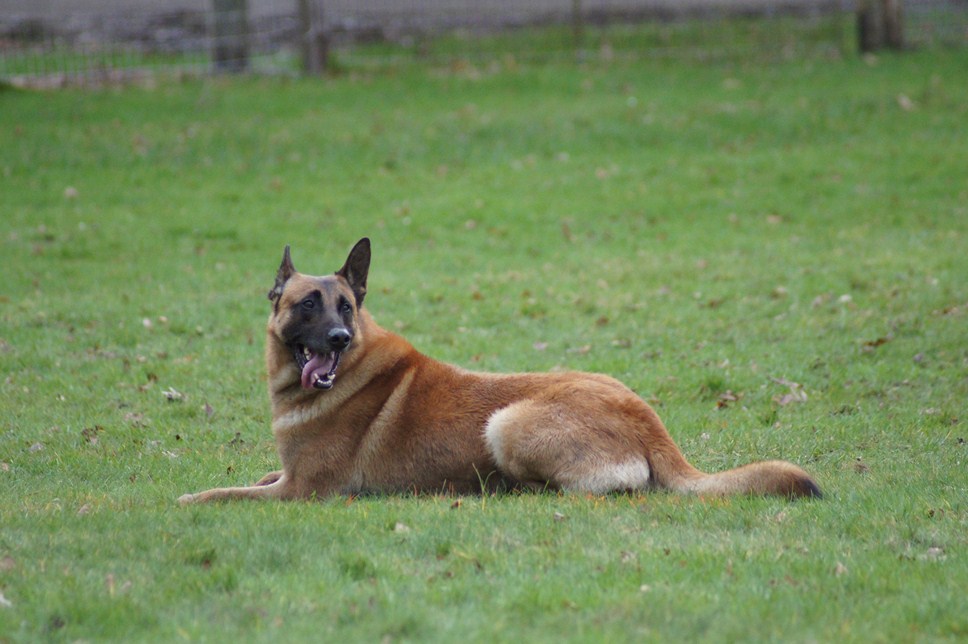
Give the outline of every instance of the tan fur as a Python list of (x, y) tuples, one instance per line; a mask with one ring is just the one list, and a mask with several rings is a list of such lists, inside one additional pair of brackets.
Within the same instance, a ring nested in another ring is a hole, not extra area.
[[(550, 488), (592, 493), (659, 488), (698, 494), (773, 494), (789, 496), (820, 496), (819, 488), (802, 469), (785, 461), (760, 462), (713, 475), (703, 474), (687, 462), (653, 409), (627, 387), (608, 376), (584, 373), (492, 374), (470, 372), (421, 355), (403, 338), (380, 327), (363, 307), (353, 306), (352, 341), (343, 354), (332, 389), (322, 391), (300, 387), (300, 370), (283, 338), (303, 298), (315, 291), (338, 297), (354, 301), (365, 293), (365, 268), (362, 279), (343, 268), (343, 273), (319, 278), (296, 273), (277, 278), (275, 307), (267, 325), (266, 359), (274, 432), (282, 467), (251, 487), (221, 488), (181, 497), (182, 503), (239, 498), (295, 499), (359, 493), (431, 492), (468, 493), (512, 487)], [(366, 241), (366, 267), (369, 261), (369, 245)]]

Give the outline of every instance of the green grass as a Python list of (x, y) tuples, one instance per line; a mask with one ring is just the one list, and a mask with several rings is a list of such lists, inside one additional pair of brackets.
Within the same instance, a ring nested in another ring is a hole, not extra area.
[[(0, 92), (0, 252), (0, 594), (0, 641), (301, 641), (651, 641), (958, 641), (968, 636), (966, 397), (968, 390), (968, 89), (963, 49), (868, 59), (804, 58), (773, 63), (664, 61), (400, 68), (317, 81), (219, 80), (89, 92)], [(352, 242), (365, 234), (375, 242), (369, 307), (385, 326), (402, 330), (421, 351), (472, 368), (508, 371), (567, 367), (613, 373), (653, 403), (692, 462), (710, 471), (764, 458), (792, 459), (814, 473), (828, 496), (821, 502), (683, 498), (663, 493), (595, 498), (541, 494), (469, 498), (403, 497), (181, 508), (174, 501), (181, 493), (254, 481), (275, 465), (262, 363), (266, 295), (286, 242), (300, 270), (321, 273), (338, 268)], [(807, 398), (781, 405), (793, 385)]]
[(354, 67), (383, 63), (387, 60), (431, 60), (440, 61), (495, 60), (598, 59), (629, 58), (633, 59), (671, 57), (678, 59), (691, 58), (699, 60), (752, 57), (791, 58), (809, 52), (815, 56), (853, 48), (852, 20), (848, 15), (830, 14), (813, 18), (780, 16), (769, 18), (708, 17), (704, 20), (660, 20), (636, 23), (584, 24), (576, 31), (574, 24), (540, 27), (525, 27), (525, 34), (512, 30), (479, 33), (459, 32), (416, 38), (409, 42), (387, 42), (337, 46), (335, 57), (337, 65), (345, 63)]
[(21, 76), (42, 76), (48, 74), (96, 74), (118, 69), (141, 68), (147, 70), (174, 67), (186, 69), (206, 69), (211, 66), (208, 54), (204, 52), (195, 54), (145, 54), (134, 50), (112, 49), (96, 53), (86, 53), (67, 48), (36, 49), (38, 50), (22, 49), (15, 52), (6, 52), (0, 60), (0, 77)]
[[(210, 73), (213, 68), (210, 51), (199, 51), (167, 54), (142, 52), (122, 45), (106, 45), (103, 52), (90, 52), (70, 48), (28, 49), (12, 50), (0, 53), (0, 79), (11, 79), (15, 83), (27, 83), (52, 84), (73, 82), (76, 86), (86, 79), (90, 84), (118, 83), (124, 78), (145, 83), (153, 83), (157, 77), (166, 82), (180, 73), (199, 75)], [(299, 65), (290, 53), (281, 51), (273, 54), (253, 53), (248, 60), (248, 69), (260, 73), (295, 73)]]

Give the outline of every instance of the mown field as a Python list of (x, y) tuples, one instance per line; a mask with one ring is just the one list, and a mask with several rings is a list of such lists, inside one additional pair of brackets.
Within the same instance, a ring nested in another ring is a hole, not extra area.
[[(968, 638), (968, 445), (968, 90), (964, 49), (867, 58), (668, 60), (408, 65), (317, 80), (213, 79), (136, 87), (46, 92), (0, 90), (0, 641), (653, 641), (950, 641)], [(313, 502), (179, 507), (181, 493), (252, 482), (276, 466), (261, 357), (268, 291), (286, 243), (299, 270), (320, 274), (338, 269), (350, 245), (365, 234), (375, 245), (367, 305), (381, 323), (406, 335), (422, 351), (469, 368), (504, 371), (573, 368), (613, 374), (651, 401), (695, 465), (713, 471), (768, 457), (794, 461), (814, 474), (827, 495), (820, 501), (681, 497), (664, 493), (594, 497), (552, 494), (338, 498)]]

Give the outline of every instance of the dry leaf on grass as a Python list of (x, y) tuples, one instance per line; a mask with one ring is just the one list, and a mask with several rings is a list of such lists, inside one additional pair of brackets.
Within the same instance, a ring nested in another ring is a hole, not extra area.
[(731, 390), (727, 390), (719, 395), (716, 405), (718, 409), (722, 409), (728, 407), (732, 403), (737, 401), (741, 398)]
[(108, 592), (109, 596), (113, 597), (117, 592), (124, 593), (128, 591), (133, 585), (131, 581), (124, 581), (118, 589), (116, 586), (116, 581), (113, 573), (108, 573), (105, 578), (105, 585)]
[(124, 415), (124, 421), (131, 423), (135, 427), (142, 427), (146, 425), (148, 421), (145, 418), (143, 414), (136, 412), (131, 412)]
[(924, 554), (920, 558), (923, 560), (936, 561), (940, 561), (945, 559), (944, 549), (940, 547), (929, 547)]
[(893, 339), (893, 334), (888, 334), (888, 335), (879, 337), (874, 340), (868, 340), (863, 343), (863, 351), (868, 352), (872, 351), (877, 348), (889, 342)]
[(775, 383), (786, 387), (790, 390), (785, 394), (774, 396), (773, 401), (782, 406), (797, 402), (806, 402), (808, 397), (801, 384), (782, 378), (770, 378)]
[(81, 434), (86, 441), (92, 445), (96, 445), (99, 442), (98, 435), (104, 428), (98, 424), (93, 426), (82, 429)]

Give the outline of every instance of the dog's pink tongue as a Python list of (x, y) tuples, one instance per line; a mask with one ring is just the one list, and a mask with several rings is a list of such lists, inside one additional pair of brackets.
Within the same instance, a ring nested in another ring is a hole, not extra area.
[(312, 389), (316, 380), (324, 378), (332, 369), (334, 365), (334, 360), (332, 352), (327, 354), (315, 354), (303, 368), (301, 375), (301, 383), (303, 388)]

